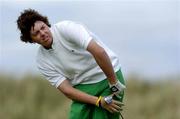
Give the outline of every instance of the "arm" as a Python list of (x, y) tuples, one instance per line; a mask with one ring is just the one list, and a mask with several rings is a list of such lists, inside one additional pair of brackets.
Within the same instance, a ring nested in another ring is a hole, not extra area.
[[(84, 49), (87, 49), (94, 57), (97, 63), (106, 75), (111, 85), (116, 83), (116, 76), (115, 74), (110, 60), (109, 57), (103, 48), (98, 45), (94, 40), (89, 40), (92, 39), (92, 38), (87, 29), (82, 25), (78, 23), (72, 22), (67, 22), (65, 26), (61, 26), (63, 30), (61, 31), (61, 35), (62, 33), (64, 37), (72, 41), (71, 42), (71, 43), (75, 43), (78, 46)], [(90, 41), (90, 43), (88, 42)]]
[(59, 86), (58, 88), (64, 95), (73, 100), (79, 101), (81, 102), (95, 105), (98, 98), (99, 97), (97, 97), (90, 95), (87, 94), (79, 90), (78, 90), (71, 86), (71, 85), (68, 80), (64, 80)]
[(93, 40), (91, 40), (87, 48), (87, 49), (94, 57), (97, 63), (103, 71), (107, 77), (108, 81), (109, 79), (110, 84), (115, 84), (116, 82), (116, 76), (111, 62), (109, 57), (104, 49), (100, 46)]
[(104, 49), (93, 40), (91, 40), (87, 48), (87, 49), (94, 57), (97, 63), (103, 71), (107, 77), (108, 80), (110, 84), (111, 91), (114, 93), (115, 93), (116, 96), (118, 96), (118, 94), (126, 88), (120, 81), (116, 79), (116, 77), (112, 64), (108, 55)]
[[(84, 103), (91, 104), (95, 105), (97, 100), (98, 100), (98, 97), (90, 95), (74, 88), (71, 85), (68, 80), (64, 80), (58, 87), (59, 90), (67, 97), (73, 100), (79, 101)], [(104, 102), (104, 96), (101, 100), (101, 106), (105, 109), (112, 113), (114, 112), (118, 112), (122, 110), (122, 108), (123, 104), (120, 102), (113, 100), (111, 104), (106, 104), (105, 100)]]

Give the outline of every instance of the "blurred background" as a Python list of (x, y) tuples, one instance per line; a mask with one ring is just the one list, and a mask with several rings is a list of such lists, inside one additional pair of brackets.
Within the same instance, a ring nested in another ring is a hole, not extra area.
[(36, 67), (35, 57), (39, 46), (35, 44), (27, 44), (20, 41), (20, 33), (17, 28), (16, 21), (21, 12), (25, 9), (31, 8), (37, 10), (42, 14), (48, 16), (50, 22), (53, 24), (63, 20), (71, 20), (81, 22), (87, 26), (92, 31), (98, 35), (104, 43), (111, 48), (114, 52), (118, 54), (121, 64), (122, 71), (126, 80), (127, 87), (124, 102), (126, 106), (124, 108), (123, 114), (126, 119), (180, 119), (180, 35), (180, 0), (101, 0), (97, 1), (93, 0), (50, 0), (1, 0), (0, 3), (0, 119), (64, 119), (68, 118), (68, 112), (71, 101), (56, 89), (49, 84), (39, 73)]

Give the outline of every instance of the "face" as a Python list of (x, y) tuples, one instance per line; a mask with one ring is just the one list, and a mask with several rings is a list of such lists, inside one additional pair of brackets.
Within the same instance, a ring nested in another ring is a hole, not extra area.
[(50, 48), (52, 43), (52, 35), (49, 28), (44, 22), (40, 21), (36, 21), (34, 24), (34, 28), (32, 25), (30, 32), (30, 35), (33, 42), (37, 43), (47, 48)]

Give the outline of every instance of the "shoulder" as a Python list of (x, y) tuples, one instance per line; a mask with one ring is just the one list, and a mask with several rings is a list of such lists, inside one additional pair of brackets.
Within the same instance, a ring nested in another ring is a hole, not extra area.
[(37, 63), (40, 63), (46, 59), (47, 56), (48, 58), (48, 54), (47, 51), (42, 47), (44, 46), (40, 46), (38, 50), (36, 55), (36, 59)]
[(77, 27), (84, 26), (84, 24), (80, 23), (82, 22), (68, 20), (63, 20), (65, 21), (56, 22), (58, 23), (54, 24), (55, 26), (62, 29), (66, 29), (70, 28), (71, 29)]
[(37, 52), (36, 57), (36, 61), (39, 62), (40, 62), (41, 59), (42, 61), (43, 54), (44, 54), (42, 46), (40, 46)]
[(52, 60), (51, 62), (49, 58), (50, 57), (50, 53), (54, 51), (53, 50), (51, 51), (47, 51), (47, 50), (42, 47), (44, 46), (40, 46), (36, 55), (36, 64), (39, 69), (44, 70), (42, 69), (47, 69), (51, 67), (52, 67), (52, 62), (51, 64)]
[(71, 37), (71, 35), (76, 34), (77, 30), (79, 30), (80, 26), (78, 22), (67, 20), (63, 20), (65, 21), (61, 21), (55, 24), (54, 25), (54, 30), (58, 31), (58, 33), (60, 33), (63, 37), (68, 38), (66, 37)]
[(64, 21), (57, 22), (57, 23), (53, 25), (58, 26), (64, 27), (62, 26), (68, 26), (74, 24), (76, 24), (76, 22), (68, 20), (64, 20)]
[(71, 27), (75, 25), (72, 25), (76, 23), (74, 22), (69, 20), (66, 20), (58, 22), (51, 27), (52, 32), (54, 29), (54, 31), (58, 31), (59, 33), (63, 33), (63, 34), (70, 30), (71, 29), (73, 28)]

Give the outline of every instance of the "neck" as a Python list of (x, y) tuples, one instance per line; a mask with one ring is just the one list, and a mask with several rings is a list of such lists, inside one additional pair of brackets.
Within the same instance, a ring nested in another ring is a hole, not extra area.
[(47, 50), (52, 49), (52, 46), (47, 47), (49, 46), (42, 46)]
[(52, 41), (48, 46), (42, 46), (47, 50), (52, 49), (53, 38)]

